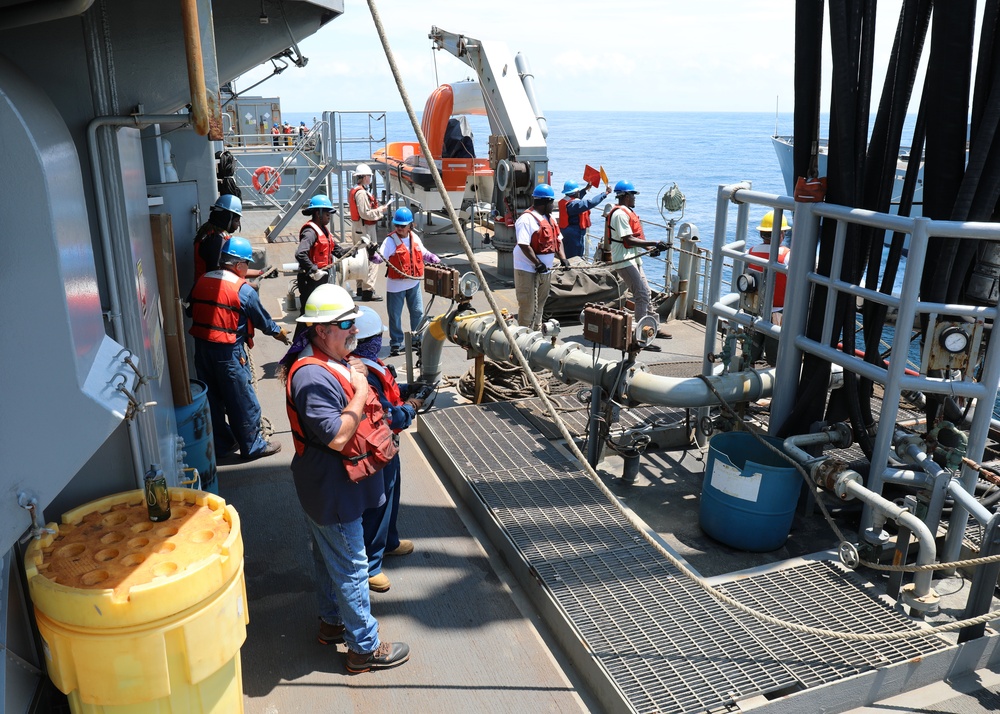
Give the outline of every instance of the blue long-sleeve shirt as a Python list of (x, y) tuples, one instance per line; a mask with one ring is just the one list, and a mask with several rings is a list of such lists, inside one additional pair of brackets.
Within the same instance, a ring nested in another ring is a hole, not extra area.
[(247, 282), (240, 287), (239, 296), (242, 310), (240, 314), (237, 331), (236, 345), (246, 342), (248, 319), (255, 328), (268, 335), (278, 335), (282, 330), (273, 320), (260, 301), (258, 293)]
[(567, 218), (570, 225), (561, 229), (563, 237), (563, 246), (567, 258), (583, 256), (584, 247), (584, 232), (580, 225), (580, 215), (594, 208), (607, 198), (608, 194), (601, 192), (590, 198), (583, 197), (569, 201), (566, 205)]

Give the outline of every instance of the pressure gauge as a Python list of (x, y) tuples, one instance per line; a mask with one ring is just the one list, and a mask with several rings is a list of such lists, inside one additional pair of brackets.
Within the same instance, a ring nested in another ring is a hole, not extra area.
[(459, 293), (466, 298), (470, 298), (480, 289), (480, 281), (474, 272), (467, 272), (460, 277), (459, 282)]
[(751, 274), (745, 273), (737, 277), (737, 288), (740, 293), (749, 293), (757, 291), (757, 278)]
[(942, 330), (939, 337), (939, 341), (942, 347), (948, 352), (954, 354), (965, 352), (969, 345), (970, 338), (968, 333), (963, 328), (953, 325)]

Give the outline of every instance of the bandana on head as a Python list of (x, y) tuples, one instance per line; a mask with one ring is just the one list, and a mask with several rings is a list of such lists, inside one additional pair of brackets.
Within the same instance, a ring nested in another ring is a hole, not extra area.
[(377, 360), (380, 351), (382, 347), (382, 335), (376, 335), (359, 341), (354, 351), (357, 356), (373, 360)]

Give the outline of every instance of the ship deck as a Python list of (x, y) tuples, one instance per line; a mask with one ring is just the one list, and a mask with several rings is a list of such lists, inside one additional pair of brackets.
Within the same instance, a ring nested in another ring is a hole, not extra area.
[[(858, 631), (921, 629), (881, 594), (885, 585), (829, 563), (837, 541), (822, 518), (801, 507), (786, 546), (772, 553), (744, 553), (713, 541), (698, 527), (698, 503), (707, 454), (689, 442), (691, 416), (681, 409), (658, 415), (672, 425), (672, 444), (644, 453), (636, 483), (621, 483), (622, 459), (610, 453), (597, 470), (618, 500), (609, 500), (587, 477), (557, 438), (534, 399), (475, 407), (457, 393), (457, 381), (472, 365), (463, 348), (448, 343), (442, 352), (445, 385), (417, 428), (403, 433), (401, 535), (416, 541), (414, 554), (385, 563), (392, 589), (371, 599), (384, 638), (411, 644), (411, 662), (394, 669), (350, 677), (343, 668), (344, 648), (318, 645), (309, 537), (289, 473), (292, 443), (284, 413), (284, 396), (273, 371), (284, 347), (273, 340), (259, 339), (254, 352), (260, 398), (283, 452), (258, 462), (220, 465), (220, 494), (239, 510), (244, 527), (250, 624), (242, 653), (244, 699), (247, 712), (312, 711), (631, 711), (650, 712), (741, 711), (986, 711), (1000, 707), (1000, 662), (992, 635), (958, 653), (954, 636), (930, 635), (877, 645), (788, 633), (728, 609), (691, 583), (631, 523), (636, 516), (652, 538), (729, 595), (782, 618), (837, 630)], [(640, 353), (651, 370), (682, 377), (699, 373), (705, 328), (695, 322), (670, 322), (671, 340), (657, 340), (663, 351)], [(512, 285), (494, 273), (495, 251), (477, 251), (501, 305), (516, 313)], [(284, 276), (260, 285), (265, 306), (280, 323), (281, 301), (293, 278)], [(437, 236), (428, 247), (459, 269), (468, 264), (455, 239)], [(583, 434), (586, 415), (571, 391), (557, 397), (574, 433)], [(243, 234), (260, 245), (270, 213), (252, 211), (245, 217)], [(271, 265), (293, 262), (294, 242), (267, 244)], [(934, 582), (942, 593), (961, 588), (961, 579)], [(834, 515), (849, 531), (852, 509), (844, 507)], [(947, 598), (937, 619), (960, 616)], [(560, 337), (581, 342), (580, 328), (568, 327)], [(387, 359), (405, 373), (404, 358)], [(384, 316), (384, 302), (371, 305)], [(870, 709), (852, 709), (877, 699)], [(479, 295), (473, 305), (487, 309)]]

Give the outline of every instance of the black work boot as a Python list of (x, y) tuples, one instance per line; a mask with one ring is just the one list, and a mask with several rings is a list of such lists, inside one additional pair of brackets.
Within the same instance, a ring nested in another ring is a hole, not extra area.
[(369, 653), (358, 653), (348, 649), (346, 667), (347, 671), (353, 674), (366, 672), (372, 669), (384, 669), (399, 665), (407, 661), (409, 657), (409, 646), (405, 643), (398, 642), (394, 643), (388, 642), (381, 642), (377, 649)]

